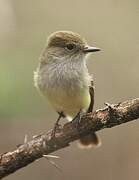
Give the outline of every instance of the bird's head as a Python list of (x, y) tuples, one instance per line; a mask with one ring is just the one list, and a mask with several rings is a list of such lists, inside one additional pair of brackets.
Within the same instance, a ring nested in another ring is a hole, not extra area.
[[(79, 34), (69, 31), (58, 31), (53, 33), (48, 37), (46, 50), (45, 50), (43, 55), (45, 56), (47, 51), (47, 55), (49, 55), (49, 57), (53, 57), (60, 60), (75, 60), (79, 59), (79, 60), (84, 58), (88, 53), (93, 52), (100, 51), (100, 49), (96, 47), (92, 47), (87, 44), (86, 40), (79, 35)], [(48, 58), (47, 61), (49, 61)], [(50, 59), (51, 61), (51, 58)]]

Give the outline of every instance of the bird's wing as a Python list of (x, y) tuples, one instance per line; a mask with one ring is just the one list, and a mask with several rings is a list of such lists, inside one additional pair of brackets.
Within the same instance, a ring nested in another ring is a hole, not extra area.
[(89, 107), (87, 111), (88, 113), (93, 111), (94, 101), (94, 86), (93, 79), (91, 82), (91, 86), (89, 86), (89, 91), (91, 100), (90, 103)]
[[(101, 145), (101, 141), (97, 134), (95, 132), (91, 132), (91, 133), (86, 136), (85, 136), (81, 138), (80, 137), (79, 143), (79, 147), (84, 148), (89, 148), (94, 147), (92, 146), (99, 147)], [(93, 111), (94, 101), (94, 88), (93, 81), (91, 81), (91, 86), (89, 86), (89, 89), (91, 101), (88, 109), (87, 112), (88, 113)]]

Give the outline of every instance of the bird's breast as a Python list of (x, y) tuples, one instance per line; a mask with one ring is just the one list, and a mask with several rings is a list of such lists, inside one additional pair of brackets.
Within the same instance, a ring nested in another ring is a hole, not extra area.
[(70, 116), (75, 116), (72, 114), (76, 114), (80, 109), (86, 109), (89, 107), (90, 101), (89, 87), (91, 79), (88, 73), (85, 69), (81, 69), (73, 67), (72, 68), (62, 67), (58, 67), (54, 68), (50, 67), (46, 67), (38, 71), (36, 80), (37, 84), (37, 86), (42, 93), (49, 101), (56, 110), (57, 111), (64, 111), (65, 113), (66, 114)]

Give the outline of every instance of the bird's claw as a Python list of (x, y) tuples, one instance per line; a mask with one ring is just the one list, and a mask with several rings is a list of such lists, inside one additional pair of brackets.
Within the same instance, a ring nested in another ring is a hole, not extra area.
[(53, 129), (52, 130), (51, 137), (54, 138), (57, 131), (60, 129), (61, 125), (60, 124), (56, 122)]
[(80, 110), (74, 118), (73, 117), (72, 123), (75, 124), (76, 128), (80, 128), (79, 127), (81, 121), (82, 115), (83, 117), (83, 112)]

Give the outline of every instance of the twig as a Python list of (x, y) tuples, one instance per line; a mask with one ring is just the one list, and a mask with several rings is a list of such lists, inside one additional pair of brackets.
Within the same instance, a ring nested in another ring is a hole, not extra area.
[(135, 99), (131, 100), (121, 103), (114, 105), (108, 105), (103, 109), (97, 110), (93, 113), (88, 113), (84, 115), (81, 119), (80, 124), (80, 129), (78, 128), (77, 127), (75, 123), (70, 122), (65, 124), (64, 127), (57, 130), (54, 138), (52, 138), (51, 134), (52, 132), (51, 129), (48, 133), (35, 136), (32, 140), (25, 143), (24, 144), (19, 146), (16, 150), (2, 154), (1, 153), (0, 160), (0, 177), (1, 179), (6, 176), (12, 173), (13, 173), (19, 169), (24, 167), (38, 159), (59, 149), (69, 146), (71, 142), (76, 140), (83, 136), (85, 136), (91, 132), (92, 131), (97, 131), (101, 130), (105, 128), (110, 128), (136, 119), (139, 118), (139, 98)]

